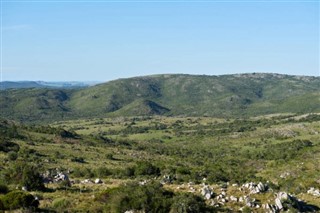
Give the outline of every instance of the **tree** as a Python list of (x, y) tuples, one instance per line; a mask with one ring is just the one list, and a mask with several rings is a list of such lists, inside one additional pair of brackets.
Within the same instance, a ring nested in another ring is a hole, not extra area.
[(45, 188), (42, 177), (40, 175), (37, 169), (33, 166), (27, 165), (23, 170), (22, 181), (23, 182), (21, 182), (23, 186), (27, 187), (28, 190), (44, 190)]

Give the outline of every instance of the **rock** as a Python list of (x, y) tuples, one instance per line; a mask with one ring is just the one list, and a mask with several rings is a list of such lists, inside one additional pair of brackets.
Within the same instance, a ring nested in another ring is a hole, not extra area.
[(68, 175), (61, 172), (58, 172), (56, 176), (54, 176), (54, 181), (57, 182), (68, 180), (69, 180), (69, 179)]
[(237, 202), (238, 200), (236, 197), (232, 196), (230, 196), (230, 200), (234, 202)]
[(214, 194), (212, 189), (208, 186), (204, 186), (201, 190), (201, 195), (204, 196), (205, 199), (208, 200), (212, 197), (213, 193)]
[(207, 194), (204, 196), (206, 200), (209, 200), (211, 197), (211, 195), (209, 194)]
[(320, 197), (320, 190), (318, 189), (313, 188), (315, 187), (311, 187), (307, 192), (307, 193), (317, 197)]
[(94, 184), (101, 184), (102, 182), (102, 180), (98, 178), (97, 179), (96, 178), (94, 182), (96, 183)]
[(277, 213), (278, 211), (278, 210), (277, 206), (271, 205), (270, 206), (270, 211), (269, 212), (273, 213)]
[(192, 187), (189, 187), (189, 192), (194, 193), (195, 191), (196, 190)]
[(283, 206), (280, 199), (278, 198), (276, 198), (275, 201), (275, 203), (279, 210), (280, 208), (280, 210), (283, 209)]
[(285, 201), (290, 199), (291, 198), (290, 195), (289, 195), (285, 192), (279, 192), (277, 195), (277, 199), (278, 197), (281, 201)]
[(93, 183), (90, 179), (86, 179), (80, 182), (80, 183), (84, 184), (88, 184)]
[[(260, 182), (258, 184), (251, 182), (250, 183), (246, 183), (242, 185), (242, 188), (246, 188), (249, 189), (251, 194), (255, 194), (264, 192), (266, 191), (268, 187), (267, 185)], [(240, 191), (242, 191), (241, 188)]]
[(27, 187), (26, 186), (22, 186), (21, 190), (24, 191), (28, 191)]
[(265, 190), (265, 185), (263, 183), (259, 182), (257, 186), (257, 188), (259, 191), (260, 192), (264, 192)]
[(172, 182), (172, 177), (169, 175), (164, 175), (162, 180), (161, 181), (162, 184), (171, 184)]

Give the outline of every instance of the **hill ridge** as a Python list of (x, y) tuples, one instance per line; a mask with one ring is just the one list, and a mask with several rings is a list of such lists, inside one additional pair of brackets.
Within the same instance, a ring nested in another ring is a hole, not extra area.
[(305, 113), (320, 112), (320, 78), (311, 76), (297, 76), (268, 73), (246, 73), (242, 74), (213, 76), (181, 74), (165, 74), (135, 77), (115, 80), (85, 88), (71, 89), (19, 89), (2, 92), (0, 99), (1, 116), (25, 121), (36, 120), (80, 118), (94, 117), (152, 115), (190, 116), (241, 117), (280, 113)]

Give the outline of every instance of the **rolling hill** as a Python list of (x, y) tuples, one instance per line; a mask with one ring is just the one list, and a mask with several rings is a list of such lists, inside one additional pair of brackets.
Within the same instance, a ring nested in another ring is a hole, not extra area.
[(251, 73), (253, 74), (245, 74), (214, 76), (173, 74), (147, 76), (116, 80), (86, 88), (71, 89), (15, 89), (2, 91), (0, 99), (1, 116), (12, 119), (18, 119), (22, 121), (53, 120), (68, 118), (81, 118), (105, 116), (123, 116), (154, 115), (187, 116), (243, 117), (279, 113), (301, 113), (320, 112), (320, 77), (293, 76), (276, 74)]

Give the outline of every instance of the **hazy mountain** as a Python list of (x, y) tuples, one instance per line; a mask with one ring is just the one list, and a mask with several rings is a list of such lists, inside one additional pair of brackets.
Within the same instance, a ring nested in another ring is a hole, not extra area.
[(125, 116), (148, 115), (197, 116), (215, 116), (219, 117), (260, 115), (286, 112), (299, 113), (320, 112), (320, 93), (319, 89), (320, 77), (293, 76), (274, 74), (248, 74), (215, 76), (185, 75), (178, 74), (174, 75), (158, 75), (116, 80), (90, 87), (70, 90), (50, 89), (20, 89), (3, 91), (0, 100), (0, 106), (3, 116), (15, 119), (27, 120), (95, 117), (100, 116)]
[(0, 90), (10, 89), (29, 88), (73, 88), (86, 87), (91, 86), (97, 84), (97, 82), (78, 82), (74, 81), (70, 82), (55, 82), (35, 81), (2, 81), (4, 82), (0, 82)]

